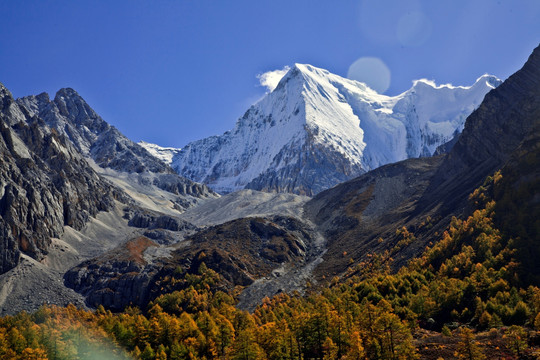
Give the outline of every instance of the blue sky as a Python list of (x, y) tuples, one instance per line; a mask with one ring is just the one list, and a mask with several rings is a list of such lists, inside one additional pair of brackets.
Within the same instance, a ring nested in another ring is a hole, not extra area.
[(338, 1), (306, 0), (245, 0), (240, 1), (124, 0), (107, 1), (97, 0), (20, 0), (0, 2), (0, 80), (16, 97), (47, 92), (52, 96), (62, 87), (71, 87), (78, 91), (99, 114), (134, 141), (144, 140), (166, 146), (181, 147), (191, 141), (228, 131), (248, 107), (265, 93), (266, 89), (260, 85), (256, 75), (296, 63), (308, 63), (346, 77), (350, 66), (362, 57), (379, 58), (390, 71), (390, 84), (385, 94), (395, 95), (409, 88), (415, 79), (423, 78), (456, 85), (469, 85), (482, 74), (489, 73), (504, 79), (520, 68), (540, 40), (540, 0), (429, 0), (342, 0)]

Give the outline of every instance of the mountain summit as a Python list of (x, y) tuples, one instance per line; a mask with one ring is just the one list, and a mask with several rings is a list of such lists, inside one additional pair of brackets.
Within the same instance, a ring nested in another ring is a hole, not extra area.
[(326, 70), (303, 64), (295, 64), (285, 75), (274, 90), (250, 108), (237, 122), (233, 130), (188, 144), (174, 155), (171, 165), (179, 174), (195, 181), (207, 184), (218, 192), (229, 192), (244, 188), (267, 191), (286, 192), (311, 195), (385, 164), (409, 158), (432, 155), (439, 146), (449, 141), (463, 129), (465, 119), (481, 102), (486, 93), (501, 83), (495, 76), (483, 75), (470, 87), (456, 87), (449, 85), (437, 85), (427, 80), (417, 80), (407, 92), (394, 97), (379, 94), (363, 83), (341, 77)]

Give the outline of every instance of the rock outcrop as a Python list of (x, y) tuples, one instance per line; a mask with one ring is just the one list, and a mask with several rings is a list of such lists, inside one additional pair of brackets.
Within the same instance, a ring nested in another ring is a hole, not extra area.
[(157, 229), (163, 229), (173, 231), (193, 231), (197, 229), (197, 227), (186, 221), (172, 216), (154, 212), (149, 210), (135, 207), (125, 207), (125, 218), (129, 220), (128, 225), (139, 228), (145, 228), (150, 230)]
[(161, 267), (150, 264), (144, 259), (144, 252), (150, 247), (158, 246), (149, 239), (141, 236), (131, 240), (120, 246), (95, 259), (86, 261), (67, 272), (64, 276), (65, 285), (86, 296), (86, 303), (90, 306), (96, 307), (102, 305), (110, 309), (120, 311), (129, 305), (138, 306), (143, 306), (148, 302), (149, 288), (153, 285), (153, 280)]
[(250, 218), (235, 220), (200, 231), (188, 237), (175, 248), (158, 248), (156, 243), (145, 237), (139, 237), (97, 258), (84, 262), (67, 272), (64, 278), (66, 285), (86, 296), (87, 304), (91, 306), (103, 305), (113, 310), (123, 310), (125, 306), (132, 305), (143, 306), (160, 292), (156, 286), (163, 277), (170, 276), (179, 269), (196, 274), (202, 263), (220, 274), (224, 281), (221, 285), (231, 289), (236, 285), (247, 286), (259, 278), (271, 275), (273, 271), (285, 264), (299, 268), (314, 256), (313, 240), (314, 234), (312, 229), (296, 219), (278, 216), (271, 218)]

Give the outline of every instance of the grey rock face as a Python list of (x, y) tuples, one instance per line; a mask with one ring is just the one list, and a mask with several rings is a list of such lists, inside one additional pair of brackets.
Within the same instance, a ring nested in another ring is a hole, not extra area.
[(129, 225), (139, 228), (146, 228), (151, 230), (156, 229), (164, 229), (172, 231), (192, 231), (197, 229), (196, 227), (188, 222), (175, 217), (160, 214), (147, 210), (132, 208), (126, 208), (125, 213), (125, 218), (129, 219)]
[(111, 208), (115, 198), (127, 202), (126, 197), (100, 178), (64, 136), (60, 135), (56, 130), (48, 128), (39, 117), (33, 115), (15, 102), (7, 89), (0, 84), (0, 152), (2, 159), (0, 163), (0, 235), (0, 247), (2, 254), (0, 261), (0, 273), (5, 272), (18, 264), (19, 253), (22, 252), (36, 259), (42, 258), (47, 252), (51, 237), (59, 237), (63, 232), (64, 226), (70, 226), (76, 229), (81, 229), (91, 216)]
[(93, 110), (75, 90), (66, 88), (58, 91), (52, 102), (46, 93), (17, 99), (17, 104), (31, 116), (41, 118), (49, 126), (57, 131), (59, 135), (64, 135), (74, 144), (75, 148), (85, 156), (90, 157), (101, 167), (129, 173), (143, 173), (148, 172), (157, 174), (155, 185), (164, 190), (180, 195), (188, 195), (198, 197), (211, 195), (212, 193), (206, 186), (198, 184), (177, 175), (172, 168), (153, 156), (145, 149), (132, 141), (119, 132), (115, 127), (108, 124)]
[(44, 120), (46, 124), (68, 138), (83, 155), (92, 157), (101, 167), (130, 172), (140, 172), (144, 171), (159, 172), (172, 172), (166, 165), (149, 155), (146, 150), (129, 140), (114, 127), (105, 122), (79, 95), (74, 89), (66, 88), (58, 91), (52, 102), (46, 93), (35, 96), (29, 96), (17, 100), (18, 104), (25, 107), (32, 116), (38, 116)]
[(188, 195), (196, 197), (212, 195), (214, 193), (204, 185), (194, 182), (183, 177), (179, 176), (175, 173), (173, 174), (166, 173), (160, 174), (154, 179), (153, 184), (161, 189), (177, 195)]

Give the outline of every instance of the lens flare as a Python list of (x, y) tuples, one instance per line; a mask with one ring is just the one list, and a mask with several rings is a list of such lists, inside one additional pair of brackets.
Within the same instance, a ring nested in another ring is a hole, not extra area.
[(349, 68), (347, 75), (348, 79), (356, 80), (364, 83), (377, 92), (382, 94), (389, 88), (391, 76), (390, 70), (382, 60), (376, 57), (362, 57), (355, 61)]

